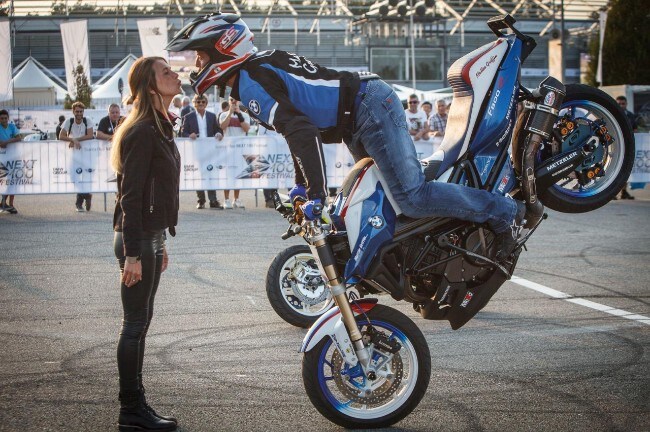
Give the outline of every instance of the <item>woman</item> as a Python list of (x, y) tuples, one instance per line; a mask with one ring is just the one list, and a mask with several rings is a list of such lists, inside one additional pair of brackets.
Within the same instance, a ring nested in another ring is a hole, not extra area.
[(173, 237), (178, 216), (180, 156), (173, 138), (173, 123), (167, 110), (174, 96), (180, 92), (181, 82), (162, 57), (145, 57), (137, 60), (131, 68), (128, 78), (131, 94), (126, 104), (133, 103), (133, 110), (124, 122), (118, 127), (113, 140), (111, 163), (117, 174), (118, 192), (114, 218), (114, 247), (121, 271), (121, 296), (124, 314), (117, 350), (121, 406), (118, 423), (121, 430), (137, 430), (170, 431), (176, 428), (176, 419), (159, 415), (147, 404), (142, 383), (142, 370), (146, 334), (153, 315), (153, 305), (161, 274), (167, 268), (168, 258), (164, 243), (164, 233), (167, 228)]

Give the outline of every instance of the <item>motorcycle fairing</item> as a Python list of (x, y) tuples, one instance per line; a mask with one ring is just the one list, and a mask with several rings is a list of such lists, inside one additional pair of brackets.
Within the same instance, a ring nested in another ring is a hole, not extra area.
[[(320, 317), (310, 328), (304, 338), (299, 352), (303, 353), (309, 351), (315, 347), (324, 337), (329, 336), (336, 345), (346, 362), (354, 366), (358, 361), (353, 347), (340, 315), (340, 310), (338, 306), (335, 306)], [(350, 305), (355, 315), (356, 316), (369, 311), (376, 306), (378, 299), (374, 298), (365, 298), (354, 301)]]
[(383, 193), (394, 213), (396, 217), (402, 213), (399, 206), (392, 196), (384, 178), (371, 158), (361, 160), (358, 164), (366, 164), (357, 177), (347, 196), (343, 205), (334, 207), (341, 212), (335, 212), (333, 216), (333, 220), (342, 218), (348, 234), (348, 240), (351, 247), (357, 244), (362, 225), (368, 220), (363, 218), (363, 205), (364, 201), (375, 193), (377, 184), (381, 183)]
[[(348, 209), (346, 220), (350, 217), (356, 218), (359, 223), (358, 237), (352, 250), (352, 254), (345, 267), (344, 279), (348, 280), (354, 276), (364, 277), (368, 268), (375, 256), (375, 252), (392, 240), (395, 231), (396, 215), (394, 210), (381, 183), (377, 181), (374, 193), (357, 206), (352, 212)], [(357, 208), (361, 206), (361, 212), (357, 217), (356, 213)]]
[[(509, 159), (510, 143), (513, 135), (516, 118), (516, 104), (519, 88), (521, 41), (512, 34), (507, 41), (510, 48), (503, 61), (495, 78), (480, 121), (477, 126), (476, 132), (471, 141), (469, 151), (475, 158), (475, 164), (480, 175), (480, 187), (487, 186), (488, 190), (504, 194), (508, 192), (515, 186), (515, 176)], [(483, 166), (479, 168), (479, 161), (482, 157), (484, 162)]]

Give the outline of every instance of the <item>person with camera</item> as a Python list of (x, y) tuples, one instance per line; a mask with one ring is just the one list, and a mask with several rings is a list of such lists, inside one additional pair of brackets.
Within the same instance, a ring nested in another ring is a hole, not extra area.
[[(251, 127), (250, 116), (246, 113), (241, 111), (238, 101), (230, 97), (229, 100), (229, 107), (219, 115), (219, 121), (221, 128), (224, 132), (224, 136), (229, 137), (235, 137), (246, 136)], [(224, 190), (224, 209), (241, 208), (245, 208), (239, 198), (240, 194), (240, 190), (234, 190), (234, 202), (231, 202), (230, 197), (230, 190)]]

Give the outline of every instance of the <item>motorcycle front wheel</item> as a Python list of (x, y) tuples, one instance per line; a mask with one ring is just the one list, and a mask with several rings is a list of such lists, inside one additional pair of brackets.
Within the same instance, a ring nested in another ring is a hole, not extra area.
[(288, 323), (298, 327), (308, 328), (325, 312), (333, 306), (334, 302), (330, 291), (325, 284), (310, 249), (307, 245), (294, 245), (280, 252), (274, 259), (267, 272), (266, 285), (267, 296), (271, 305), (278, 315)]
[(571, 119), (585, 118), (590, 121), (603, 120), (608, 132), (613, 137), (613, 142), (605, 150), (601, 160), (596, 161), (602, 168), (604, 175), (595, 176), (588, 182), (580, 182), (575, 172), (566, 177), (561, 179), (549, 188), (539, 193), (542, 203), (554, 210), (566, 213), (581, 213), (594, 210), (606, 204), (616, 196), (626, 184), (634, 164), (635, 152), (635, 145), (633, 133), (625, 115), (614, 99), (599, 89), (580, 84), (571, 84), (566, 86), (567, 94), (559, 113), (560, 117), (568, 114)]
[(364, 372), (360, 364), (352, 367), (345, 363), (331, 338), (326, 338), (304, 355), (302, 371), (305, 389), (312, 403), (325, 418), (345, 428), (376, 428), (389, 426), (403, 419), (417, 407), (425, 393), (429, 383), (431, 368), (430, 354), (427, 343), (420, 329), (406, 316), (397, 310), (378, 304), (365, 315), (359, 315), (356, 319), (365, 344), (371, 351), (371, 371)]

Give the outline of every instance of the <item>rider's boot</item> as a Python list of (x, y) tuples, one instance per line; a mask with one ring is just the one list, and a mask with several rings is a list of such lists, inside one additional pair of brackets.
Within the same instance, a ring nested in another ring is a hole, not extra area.
[(119, 399), (121, 404), (118, 422), (120, 432), (143, 431), (168, 432), (176, 430), (176, 423), (154, 416), (145, 406), (142, 402), (142, 396), (140, 391), (129, 391), (120, 392)]
[(515, 201), (517, 207), (517, 211), (514, 219), (508, 229), (500, 233), (496, 234), (495, 244), (496, 252), (495, 260), (500, 263), (506, 261), (515, 250), (519, 236), (523, 228), (523, 224), (525, 223), (526, 207), (524, 203), (519, 201)]
[(140, 394), (141, 402), (145, 409), (155, 416), (161, 419), (172, 422), (175, 424), (179, 423), (176, 418), (172, 416), (165, 416), (157, 413), (147, 402), (145, 395), (145, 389), (142, 383), (142, 374), (138, 374), (138, 379)]

